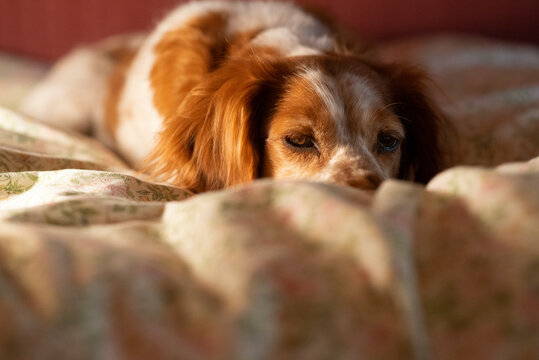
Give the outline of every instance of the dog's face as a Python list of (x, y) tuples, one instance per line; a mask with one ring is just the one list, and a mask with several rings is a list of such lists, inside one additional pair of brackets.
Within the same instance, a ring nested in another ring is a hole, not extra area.
[(398, 116), (391, 109), (391, 99), (383, 79), (374, 70), (359, 62), (328, 62), (320, 61), (311, 64), (295, 74), (285, 84), (282, 95), (269, 122), (265, 148), (264, 175), (277, 178), (308, 179), (358, 187), (365, 189), (374, 189), (385, 179), (398, 177), (401, 160), (401, 145), (405, 140), (405, 129)]
[(438, 112), (424, 93), (421, 74), (411, 68), (393, 65), (387, 66), (351, 57), (327, 56), (298, 57), (273, 63), (266, 61), (238, 61), (227, 64), (212, 74), (201, 84), (192, 90), (174, 115), (167, 119), (163, 133), (153, 154), (151, 167), (166, 179), (196, 191), (211, 190), (246, 182), (259, 177), (312, 180), (352, 186), (368, 190), (375, 189), (384, 179), (401, 178), (425, 182), (438, 171)]

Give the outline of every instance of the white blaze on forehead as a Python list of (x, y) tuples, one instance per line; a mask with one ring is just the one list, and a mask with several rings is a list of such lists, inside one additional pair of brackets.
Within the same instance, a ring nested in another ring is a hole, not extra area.
[[(337, 128), (337, 135), (340, 140), (345, 143), (358, 140), (358, 134), (351, 133), (347, 125), (347, 116), (352, 116), (354, 121), (358, 121), (364, 123), (362, 127), (368, 128), (369, 125), (376, 110), (383, 108), (383, 98), (380, 92), (374, 84), (367, 78), (348, 73), (337, 79), (326, 74), (319, 70), (313, 69), (306, 69), (301, 76), (309, 81), (316, 93), (323, 102)], [(353, 109), (352, 114), (346, 114), (343, 95), (341, 91), (350, 92), (346, 94), (347, 101), (352, 101), (352, 104), (346, 104), (348, 109)]]
[(359, 76), (355, 74), (347, 73), (342, 78), (342, 84), (345, 89), (351, 93), (352, 104), (349, 104), (355, 121), (359, 121), (362, 128), (367, 129), (372, 126), (373, 118), (371, 118), (375, 115), (376, 111), (384, 108), (384, 99), (378, 87), (369, 78)]
[(316, 95), (320, 97), (330, 114), (332, 119), (336, 123), (338, 137), (342, 139), (346, 137), (346, 121), (343, 100), (339, 93), (335, 79), (323, 73), (319, 70), (313, 69), (307, 69), (300, 75), (310, 83), (316, 93)]
[(383, 98), (377, 86), (369, 78), (360, 76), (355, 74), (347, 73), (342, 78), (343, 85), (353, 93), (354, 97), (358, 102), (355, 104), (366, 110), (372, 110), (383, 106)]
[(374, 122), (376, 121), (375, 116), (377, 111), (384, 108), (384, 102), (383, 97), (378, 87), (369, 78), (360, 76), (355, 74), (347, 73), (341, 79), (341, 84), (345, 91), (349, 91), (351, 96), (348, 96), (347, 99), (351, 99), (352, 104), (347, 104), (349, 109), (351, 109), (351, 120), (359, 123), (358, 126), (353, 126), (356, 131), (347, 133), (348, 137), (347, 140), (354, 144), (358, 145), (365, 151), (370, 153), (369, 149), (372, 141), (372, 137), (376, 135), (371, 131), (375, 129)]

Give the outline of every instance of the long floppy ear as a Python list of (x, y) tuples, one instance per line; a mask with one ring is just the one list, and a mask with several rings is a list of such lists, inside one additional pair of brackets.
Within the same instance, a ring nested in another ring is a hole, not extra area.
[(244, 60), (235, 58), (210, 74), (187, 95), (174, 115), (165, 119), (163, 130), (159, 135), (157, 144), (147, 160), (144, 170), (161, 180), (168, 181), (196, 192), (218, 189), (250, 181), (257, 177), (265, 130), (264, 117), (259, 107), (267, 103), (268, 90), (278, 79), (275, 67), (266, 61), (259, 59)]
[(392, 108), (400, 119), (405, 129), (406, 138), (403, 144), (401, 163), (398, 178), (411, 180), (422, 183), (426, 183), (442, 169), (442, 161), (441, 144), (443, 135), (442, 130), (446, 123), (441, 111), (434, 102), (427, 94), (427, 78), (421, 70), (411, 66), (399, 64), (383, 66), (382, 73), (388, 78)]

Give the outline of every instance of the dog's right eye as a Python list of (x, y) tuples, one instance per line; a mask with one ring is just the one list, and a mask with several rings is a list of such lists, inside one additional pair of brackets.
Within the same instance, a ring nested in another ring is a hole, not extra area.
[(310, 136), (305, 135), (301, 135), (297, 134), (299, 135), (289, 135), (284, 137), (283, 140), (284, 144), (289, 147), (298, 150), (302, 150), (315, 149), (316, 147), (314, 141)]
[(400, 144), (400, 140), (396, 137), (392, 135), (383, 133), (378, 136), (378, 148), (379, 152), (385, 153), (389, 153), (394, 151), (398, 148)]

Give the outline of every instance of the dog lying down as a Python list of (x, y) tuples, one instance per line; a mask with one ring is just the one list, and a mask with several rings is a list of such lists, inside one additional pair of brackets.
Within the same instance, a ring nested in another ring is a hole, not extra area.
[(172, 11), (147, 35), (133, 35), (116, 37), (91, 46), (77, 49), (60, 61), (45, 80), (32, 92), (23, 105), (23, 112), (54, 126), (92, 133), (100, 140), (120, 153), (130, 164), (160, 181), (165, 181), (199, 193), (248, 182), (256, 178), (303, 179), (346, 185), (368, 190), (375, 189), (384, 179), (397, 178), (425, 183), (440, 170), (441, 113), (426, 93), (424, 75), (420, 70), (404, 64), (385, 64), (366, 55), (360, 46), (330, 23), (290, 3), (205, 1), (183, 4)]

